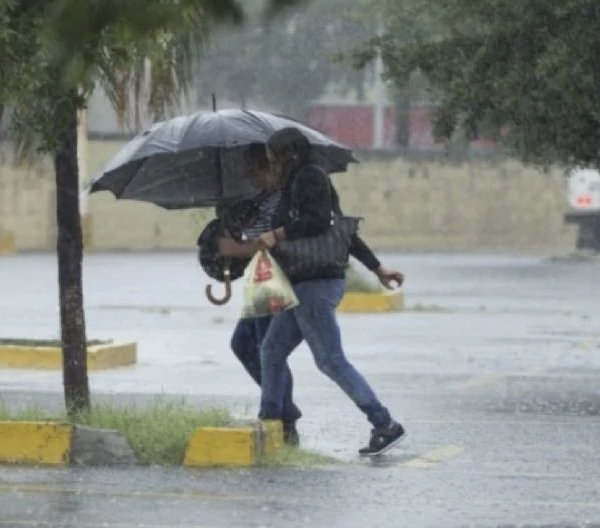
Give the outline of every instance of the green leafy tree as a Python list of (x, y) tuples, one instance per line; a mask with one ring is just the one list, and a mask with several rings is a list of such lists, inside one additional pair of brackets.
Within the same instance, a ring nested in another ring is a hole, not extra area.
[[(77, 0), (1, 0), (0, 9), (0, 111), (8, 106), (11, 110), (11, 122), (23, 155), (34, 149), (51, 154), (54, 160), (56, 186), (58, 278), (65, 403), (70, 414), (89, 408), (90, 402), (86, 355), (86, 334), (82, 284), (83, 243), (79, 205), (79, 185), (77, 158), (77, 134), (78, 112), (85, 108), (89, 96), (97, 84), (104, 88), (121, 119), (125, 118), (131, 106), (148, 108), (155, 117), (161, 118), (169, 107), (176, 106), (189, 87), (196, 58), (214, 27), (220, 24), (244, 22), (244, 12), (239, 1), (231, 0), (100, 0), (92, 2)], [(265, 11), (269, 16), (279, 8), (295, 4), (298, 0), (272, 0)], [(142, 96), (147, 77), (150, 86), (148, 97)]]
[(425, 75), (439, 104), (435, 126), (438, 137), (449, 138), (459, 130), (473, 138), (484, 133), (503, 139), (508, 150), (525, 161), (545, 165), (552, 162), (600, 166), (600, 84), (597, 73), (600, 69), (600, 4), (595, 0), (551, 0), (522, 2), (506, 0), (398, 0), (385, 4), (387, 29), (383, 38), (373, 38), (354, 55), (358, 66), (371, 59), (376, 49), (382, 51), (389, 78), (402, 87), (411, 72), (418, 71)]

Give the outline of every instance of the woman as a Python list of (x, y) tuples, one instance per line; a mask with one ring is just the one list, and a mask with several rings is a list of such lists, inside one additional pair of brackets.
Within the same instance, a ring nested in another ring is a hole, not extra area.
[[(261, 346), (261, 363), (262, 391), (260, 415), (262, 419), (282, 419), (287, 358), (302, 341), (306, 340), (318, 368), (338, 385), (367, 416), (373, 427), (369, 444), (358, 451), (362, 456), (379, 455), (389, 450), (405, 437), (404, 427), (393, 419), (364, 378), (347, 360), (342, 347), (340, 331), (336, 317), (336, 309), (344, 293), (344, 275), (336, 270), (317, 279), (293, 284), (300, 303), (298, 307), (275, 315), (271, 321)], [(275, 174), (280, 174), (282, 189), (281, 201), (273, 221), (274, 229), (261, 235), (259, 239), (266, 247), (271, 248), (281, 241), (316, 236), (324, 233), (330, 226), (332, 212), (340, 214), (339, 199), (324, 172), (310, 163), (310, 144), (304, 135), (296, 128), (287, 128), (274, 133), (267, 143), (267, 153)], [(374, 268), (382, 282), (388, 286), (395, 282), (399, 285), (403, 282), (403, 274), (381, 267), (373, 255), (369, 267)], [(364, 243), (355, 235), (353, 242), (353, 252), (370, 252)]]

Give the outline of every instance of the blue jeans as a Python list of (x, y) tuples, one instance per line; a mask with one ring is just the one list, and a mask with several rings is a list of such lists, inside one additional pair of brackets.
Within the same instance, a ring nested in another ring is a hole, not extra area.
[(295, 309), (276, 314), (273, 318), (261, 345), (262, 381), (262, 391), (260, 417), (264, 419), (282, 419), (286, 386), (287, 358), (302, 341), (306, 340), (319, 370), (335, 382), (365, 414), (375, 428), (387, 428), (391, 421), (390, 413), (380, 402), (368, 383), (346, 358), (342, 347), (340, 330), (338, 325), (335, 311), (344, 293), (344, 281), (340, 279), (306, 281), (293, 286), (300, 303)]
[[(231, 347), (234, 353), (249, 374), (260, 387), (261, 385), (261, 371), (260, 346), (270, 324), (272, 316), (253, 319), (243, 319), (239, 320), (234, 330), (231, 340)], [(295, 405), (292, 400), (293, 388), (293, 378), (290, 370), (287, 366), (283, 374), (284, 380), (282, 417), (283, 421), (291, 423), (294, 422), (302, 416), (301, 412)]]

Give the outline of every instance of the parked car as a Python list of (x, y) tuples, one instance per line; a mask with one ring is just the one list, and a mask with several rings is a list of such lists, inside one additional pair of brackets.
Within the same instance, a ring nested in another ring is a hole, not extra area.
[(568, 210), (564, 217), (566, 223), (578, 224), (577, 249), (586, 249), (600, 252), (600, 172), (594, 169), (577, 167), (571, 170), (568, 175), (568, 189), (567, 194)]

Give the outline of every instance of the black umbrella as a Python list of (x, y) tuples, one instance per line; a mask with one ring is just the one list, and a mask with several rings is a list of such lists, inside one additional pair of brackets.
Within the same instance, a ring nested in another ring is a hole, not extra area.
[[(102, 173), (92, 181), (90, 192), (111, 191), (117, 198), (149, 202), (170, 210), (223, 205), (225, 203), (254, 198), (259, 192), (245, 176), (243, 153), (250, 144), (265, 143), (275, 131), (289, 127), (295, 127), (302, 131), (310, 142), (313, 161), (329, 173), (344, 172), (350, 162), (357, 162), (350, 149), (302, 123), (286, 117), (264, 112), (233, 109), (216, 111), (216, 103), (213, 95), (213, 112), (192, 114), (157, 123), (127, 143), (106, 165)], [(225, 304), (231, 297), (230, 272), (230, 259), (226, 259), (224, 273), (226, 292), (224, 299), (216, 299), (207, 285), (206, 294), (213, 304)]]
[(179, 209), (214, 206), (225, 202), (251, 198), (258, 192), (244, 176), (243, 153), (249, 144), (266, 142), (272, 133), (283, 128), (296, 127), (304, 133), (311, 144), (313, 161), (329, 173), (346, 171), (348, 164), (356, 161), (350, 149), (302, 123), (283, 116), (257, 111), (232, 109), (188, 115), (155, 124), (129, 142), (108, 162), (100, 175), (92, 181), (91, 192), (109, 190), (118, 198), (150, 202), (167, 209)]

